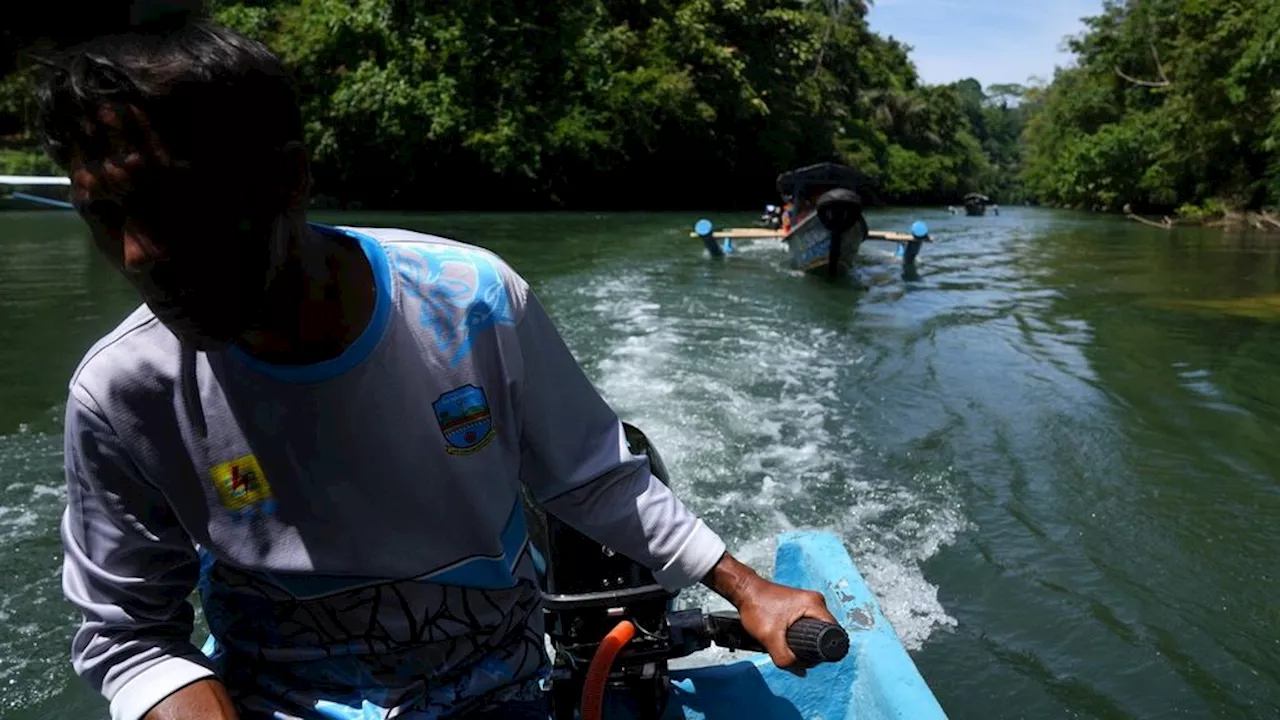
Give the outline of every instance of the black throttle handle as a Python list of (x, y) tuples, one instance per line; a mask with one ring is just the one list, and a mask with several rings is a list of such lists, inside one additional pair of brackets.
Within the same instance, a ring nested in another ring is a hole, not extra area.
[[(788, 628), (786, 638), (788, 645), (799, 660), (806, 665), (815, 665), (822, 662), (839, 662), (847, 655), (849, 647), (849, 636), (841, 626), (809, 618), (801, 618)], [(764, 652), (764, 647), (743, 628), (738, 613), (731, 611), (712, 612), (703, 617), (704, 627), (711, 641), (723, 648)]]
[(802, 618), (789, 627), (786, 634), (788, 646), (800, 661), (807, 664), (815, 664), (823, 662), (839, 662), (847, 655), (849, 648), (849, 638), (847, 633), (841, 626), (810, 618)]

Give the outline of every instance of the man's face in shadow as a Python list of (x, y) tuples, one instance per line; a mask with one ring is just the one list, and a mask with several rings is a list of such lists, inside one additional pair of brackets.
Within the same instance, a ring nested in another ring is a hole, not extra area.
[(157, 318), (186, 343), (203, 351), (226, 347), (251, 328), (262, 315), (273, 260), (273, 243), (279, 242), (279, 222), (291, 198), (279, 188), (291, 184), (280, 175), (289, 173), (289, 163), (277, 157), (243, 158), (230, 153), (197, 152), (193, 161), (177, 157), (143, 111), (132, 105), (101, 106), (86, 127), (83, 141), (71, 150), (69, 170), (74, 206), (89, 226), (99, 249), (134, 285)]

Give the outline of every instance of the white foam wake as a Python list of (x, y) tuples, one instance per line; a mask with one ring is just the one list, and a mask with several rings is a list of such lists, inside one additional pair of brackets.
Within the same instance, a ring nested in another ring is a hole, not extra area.
[[(539, 292), (554, 299), (553, 316), (598, 389), (624, 418), (640, 427), (660, 450), (679, 496), (723, 535), (736, 555), (762, 571), (771, 571), (776, 533), (797, 527), (828, 529), (841, 534), (904, 644), (918, 649), (934, 631), (956, 625), (937, 599), (937, 588), (925, 579), (920, 565), (956, 536), (965, 523), (958, 509), (898, 481), (865, 476), (858, 461), (865, 448), (848, 428), (857, 422), (858, 405), (847, 398), (846, 385), (855, 380), (860, 356), (839, 333), (794, 325), (750, 297), (730, 296), (728, 287), (709, 288), (723, 296), (691, 299), (668, 292), (664, 275), (641, 267), (612, 276), (597, 275), (579, 286), (567, 279)], [(682, 595), (682, 603), (724, 608), (724, 602), (700, 587)]]

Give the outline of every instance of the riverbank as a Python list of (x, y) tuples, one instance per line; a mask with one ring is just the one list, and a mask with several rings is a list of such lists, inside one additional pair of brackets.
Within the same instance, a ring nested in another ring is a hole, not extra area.
[(1156, 219), (1133, 213), (1126, 208), (1125, 216), (1129, 219), (1151, 227), (1168, 230), (1183, 227), (1215, 228), (1233, 232), (1252, 231), (1271, 233), (1280, 233), (1280, 214), (1273, 211), (1241, 211), (1237, 210), (1188, 214), (1175, 217), (1164, 215)]

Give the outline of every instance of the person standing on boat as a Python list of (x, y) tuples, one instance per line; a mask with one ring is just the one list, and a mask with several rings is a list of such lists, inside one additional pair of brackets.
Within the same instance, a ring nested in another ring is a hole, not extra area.
[[(647, 566), (669, 590), (704, 582), (739, 608), (745, 626), (783, 667), (797, 666), (784, 630), (801, 616), (833, 621), (820, 595), (772, 584), (732, 557), (719, 537), (652, 476), (647, 459), (628, 452), (619, 418), (592, 387), (526, 281), (494, 254), (470, 245), (400, 229), (332, 227), (306, 221), (309, 169), (298, 102), (286, 71), (266, 47), (224, 28), (192, 20), (166, 30), (101, 37), (51, 63), (39, 95), (40, 128), (49, 153), (70, 174), (73, 202), (102, 253), (132, 283), (145, 303), (88, 351), (71, 378), (64, 422), (68, 503), (62, 520), (65, 595), (84, 615), (71, 647), (74, 669), (109, 700), (112, 719), (276, 717), (546, 717), (536, 682), (546, 671), (539, 592), (521, 509), (520, 487), (578, 530)], [(191, 643), (193, 611), (187, 597), (198, 588), (212, 637), (204, 652)]]

